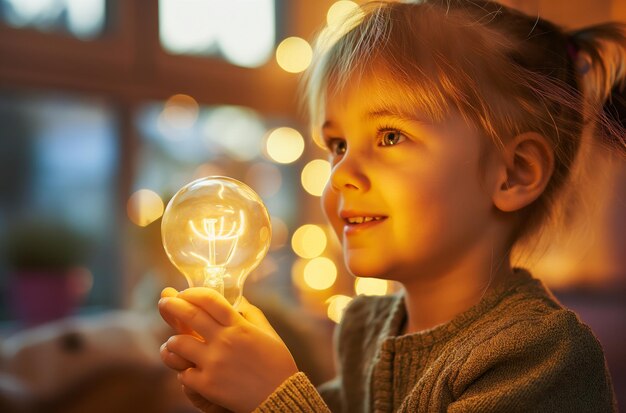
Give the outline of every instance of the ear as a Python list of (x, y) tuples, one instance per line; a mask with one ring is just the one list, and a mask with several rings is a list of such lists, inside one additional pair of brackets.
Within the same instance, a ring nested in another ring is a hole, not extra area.
[(500, 210), (506, 212), (513, 212), (521, 209), (535, 201), (544, 191), (552, 175), (554, 167), (554, 154), (550, 144), (542, 135), (534, 132), (528, 132), (519, 135), (504, 145), (504, 150), (499, 168), (498, 181), (493, 196), (494, 205)]

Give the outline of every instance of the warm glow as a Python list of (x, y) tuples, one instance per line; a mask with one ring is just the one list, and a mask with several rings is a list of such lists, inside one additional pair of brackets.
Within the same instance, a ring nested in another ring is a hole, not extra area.
[(164, 123), (164, 126), (176, 129), (188, 129), (192, 127), (198, 118), (199, 107), (195, 99), (190, 96), (182, 94), (177, 94), (169, 98), (165, 104), (159, 120)]
[[(244, 183), (228, 177), (209, 177), (193, 181), (182, 187), (168, 203), (161, 221), (161, 231), (163, 247), (172, 264), (185, 276), (190, 287), (208, 287), (223, 295), (235, 308), (241, 299), (243, 284), (248, 274), (258, 266), (268, 250), (271, 240), (271, 229), (269, 215), (260, 197)], [(269, 266), (263, 271), (273, 271)]]
[(302, 154), (304, 150), (304, 140), (301, 134), (295, 129), (287, 127), (281, 127), (272, 131), (267, 138), (266, 143), (266, 150), (269, 157), (278, 163), (285, 164), (291, 163), (297, 160)]
[(306, 258), (315, 258), (322, 254), (327, 244), (327, 238), (323, 229), (316, 225), (307, 224), (302, 226), (295, 231), (292, 237), (291, 244), (295, 253), (301, 257)]
[(316, 196), (321, 196), (325, 186), (330, 176), (331, 170), (330, 163), (325, 160), (317, 159), (309, 162), (303, 169), (301, 176), (301, 183), (305, 190), (310, 194)]
[(146, 189), (141, 189), (132, 194), (127, 203), (127, 213), (130, 220), (135, 224), (142, 227), (146, 226), (158, 219), (162, 216), (164, 209), (164, 204), (160, 196), (153, 191)]
[(276, 50), (276, 59), (280, 67), (286, 71), (292, 73), (299, 73), (307, 69), (312, 59), (312, 48), (306, 40), (298, 37), (289, 37), (280, 43)]
[(250, 166), (250, 167), (246, 173), (244, 181), (249, 185), (263, 198), (269, 198), (276, 194), (280, 190), (282, 182), (282, 175), (280, 169), (274, 164), (263, 162), (259, 162)]
[(352, 298), (348, 296), (344, 295), (334, 295), (327, 299), (326, 302), (328, 305), (327, 314), (329, 318), (336, 323), (340, 323), (345, 309), (349, 304), (352, 300)]
[(324, 290), (330, 288), (335, 283), (337, 276), (337, 269), (334, 263), (329, 259), (325, 257), (317, 257), (307, 263), (304, 268), (304, 281), (308, 287), (317, 290)]
[(388, 290), (388, 282), (385, 280), (374, 278), (357, 278), (355, 282), (355, 291), (357, 295), (385, 295)]
[(329, 9), (327, 13), (327, 22), (328, 26), (340, 26), (346, 21), (349, 16), (353, 15), (356, 10), (359, 9), (359, 5), (352, 1), (342, 0), (334, 3)]
[(270, 219), (271, 222), (272, 236), (270, 247), (270, 250), (274, 250), (278, 249), (282, 247), (286, 244), (288, 237), (288, 228), (284, 221), (279, 218), (275, 216), (271, 216)]

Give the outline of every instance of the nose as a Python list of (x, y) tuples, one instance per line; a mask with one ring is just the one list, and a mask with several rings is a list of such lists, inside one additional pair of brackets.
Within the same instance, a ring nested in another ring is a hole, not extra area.
[(338, 162), (333, 167), (331, 171), (330, 182), (329, 180), (332, 189), (337, 192), (346, 191), (367, 191), (369, 188), (369, 180), (364, 172), (363, 165), (364, 159), (355, 153), (351, 153), (349, 149)]

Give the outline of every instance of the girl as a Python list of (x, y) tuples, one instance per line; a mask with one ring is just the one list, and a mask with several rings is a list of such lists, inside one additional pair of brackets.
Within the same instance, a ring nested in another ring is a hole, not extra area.
[(323, 209), (341, 241), (347, 269), (363, 277), (379, 277), (397, 281), (404, 286), (400, 294), (383, 297), (359, 297), (350, 305), (337, 332), (338, 378), (316, 389), (297, 368), (288, 351), (258, 309), (244, 303), (239, 314), (221, 297), (209, 289), (165, 290), (158, 306), (164, 318), (182, 332), (165, 342), (160, 352), (166, 365), (181, 372), (178, 377), (194, 404), (206, 411), (246, 411), (315, 412), (329, 411), (360, 412), (610, 412), (616, 410), (611, 381), (600, 345), (588, 327), (555, 300), (545, 287), (525, 270), (511, 265), (511, 248), (539, 233), (567, 181), (582, 142), (592, 135), (623, 150), (618, 125), (605, 104), (612, 90), (625, 79), (626, 40), (624, 26), (609, 24), (569, 33), (550, 23), (484, 0), (427, 0), (411, 3), (377, 3), (364, 8), (346, 24), (347, 32), (320, 38), (315, 61), (307, 76), (308, 98), (314, 135), (329, 151), (333, 170), (323, 197)]

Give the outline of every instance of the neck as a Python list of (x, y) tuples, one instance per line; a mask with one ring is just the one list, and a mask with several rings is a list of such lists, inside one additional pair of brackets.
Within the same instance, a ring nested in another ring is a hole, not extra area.
[(412, 333), (430, 329), (451, 320), (457, 315), (467, 310), (479, 302), (487, 292), (491, 290), (508, 278), (512, 273), (509, 254), (505, 252), (493, 255), (490, 250), (488, 256), (466, 257), (468, 262), (449, 270), (435, 273), (430, 273), (428, 277), (414, 277), (408, 282), (403, 283), (405, 291), (405, 303), (407, 311), (407, 322), (404, 333)]

